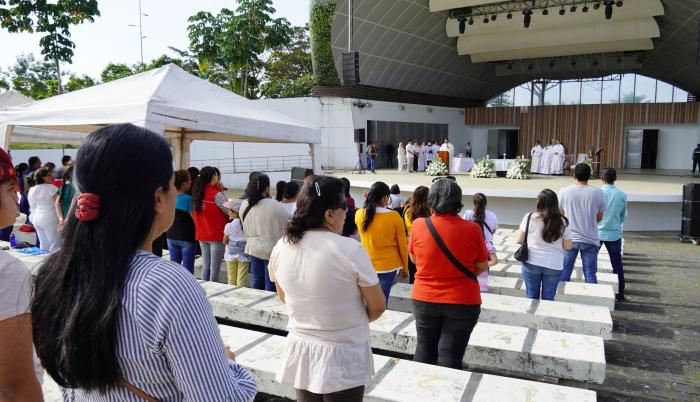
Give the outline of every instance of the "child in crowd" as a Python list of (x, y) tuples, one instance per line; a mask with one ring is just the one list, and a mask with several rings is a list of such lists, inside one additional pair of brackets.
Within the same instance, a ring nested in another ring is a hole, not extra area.
[(226, 247), (224, 256), (227, 266), (228, 285), (245, 286), (249, 286), (249, 261), (244, 252), (246, 244), (242, 224), (239, 218), (239, 213), (242, 200), (236, 199), (230, 200), (224, 203), (224, 207), (228, 209), (228, 214), (231, 221), (225, 227), (223, 241)]

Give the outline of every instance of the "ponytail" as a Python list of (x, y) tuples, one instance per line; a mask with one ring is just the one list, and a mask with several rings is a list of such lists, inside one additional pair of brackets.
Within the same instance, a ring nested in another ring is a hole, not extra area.
[(375, 216), (376, 212), (377, 206), (382, 199), (390, 195), (390, 189), (388, 185), (383, 182), (375, 182), (371, 187), (364, 204), (365, 212), (365, 218), (363, 224), (363, 231), (367, 231)]
[(473, 221), (481, 227), (483, 232), (484, 227), (486, 214), (485, 215), (486, 210), (487, 200), (486, 196), (482, 193), (476, 193), (473, 197)]

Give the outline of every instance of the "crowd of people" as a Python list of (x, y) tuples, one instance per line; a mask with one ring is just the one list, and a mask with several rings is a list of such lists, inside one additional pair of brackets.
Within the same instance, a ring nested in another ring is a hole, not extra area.
[[(276, 380), (294, 386), (299, 401), (339, 400), (361, 401), (374, 372), (368, 325), (386, 311), (396, 279), (410, 282), (417, 337), (415, 361), (460, 369), (468, 342), (480, 315), (481, 293), (488, 290), (488, 268), (498, 262), (493, 238), (500, 224), (494, 211), (487, 209), (487, 195), (474, 194), (471, 207), (464, 211), (462, 190), (453, 178), (435, 178), (430, 186), (420, 186), (406, 199), (398, 186), (375, 181), (357, 207), (348, 180), (311, 174), (302, 182), (276, 183), (274, 195), (268, 175), (253, 171), (241, 198), (229, 198), (216, 167), (173, 171), (172, 155), (166, 141), (148, 130), (130, 125), (104, 127), (88, 135), (75, 160), (75, 189), (72, 162), (65, 164), (60, 190), (49, 179), (50, 173), (35, 162), (30, 173), (18, 174), (5, 151), (0, 152), (0, 226), (11, 227), (17, 216), (17, 178), (32, 174), (25, 189), (40, 242), (56, 248), (37, 274), (32, 295), (30, 274), (18, 260), (0, 251), (0, 338), (12, 341), (0, 343), (0, 387), (10, 388), (27, 401), (41, 401), (42, 367), (60, 387), (67, 401), (111, 400), (246, 401), (256, 394), (256, 383), (221, 339), (212, 310), (193, 274), (196, 254), (202, 254), (201, 280), (218, 282), (221, 263), (226, 262), (228, 284), (274, 291), (289, 311), (288, 333)], [(538, 196), (535, 210), (524, 215), (516, 241), (528, 247), (528, 258), (523, 263), (523, 277), (529, 298), (554, 300), (559, 281), (569, 281), (576, 256), (581, 253), (586, 283), (596, 283), (598, 249), (605, 244), (620, 280), (619, 300), (625, 300), (621, 252), (622, 225), (626, 215), (626, 196), (615, 186), (616, 170), (605, 169), (602, 190), (588, 184), (591, 172), (586, 164), (574, 167), (575, 184), (556, 193), (545, 188)], [(154, 246), (165, 236), (171, 261), (157, 257)]]

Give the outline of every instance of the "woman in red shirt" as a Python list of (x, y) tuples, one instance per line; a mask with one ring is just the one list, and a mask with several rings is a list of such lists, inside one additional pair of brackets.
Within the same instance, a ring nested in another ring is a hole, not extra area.
[[(463, 220), (458, 214), (463, 206), (461, 188), (452, 180), (440, 179), (431, 186), (428, 199), (433, 216), (413, 220), (409, 243), (409, 256), (415, 263), (417, 268), (412, 294), (417, 332), (417, 343), (414, 361), (461, 369), (463, 357), (472, 331), (479, 317), (481, 301), (479, 285), (476, 276), (488, 269), (488, 256), (480, 227), (475, 223)], [(430, 224), (446, 249), (441, 248), (431, 229)], [(454, 257), (454, 262), (448, 257), (447, 253)]]
[(222, 239), (224, 228), (227, 222), (227, 210), (223, 205), (227, 198), (221, 187), (220, 178), (215, 168), (208, 166), (202, 169), (195, 182), (192, 196), (193, 200), (193, 215), (195, 226), (195, 239), (200, 243), (203, 261), (201, 279), (205, 281), (218, 281), (220, 268), (224, 254), (224, 246)]

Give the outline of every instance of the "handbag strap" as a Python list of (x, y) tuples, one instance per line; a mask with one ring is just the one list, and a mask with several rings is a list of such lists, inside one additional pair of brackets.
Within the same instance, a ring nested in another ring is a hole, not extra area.
[(146, 401), (151, 402), (159, 402), (157, 399), (151, 396), (142, 390), (133, 385), (123, 378), (121, 378), (119, 382), (123, 386), (130, 392), (140, 398)]
[(431, 217), (426, 218), (426, 223), (434, 239), (444, 254), (456, 268), (460, 270), (464, 275), (478, 283), (477, 276), (472, 272), (467, 269), (464, 265), (459, 262), (456, 258), (449, 250), (439, 235), (431, 220)]
[(527, 239), (529, 235), (529, 226), (532, 213), (531, 211), (528, 215), (528, 218), (526, 223), (526, 227), (523, 245), (527, 246)]

